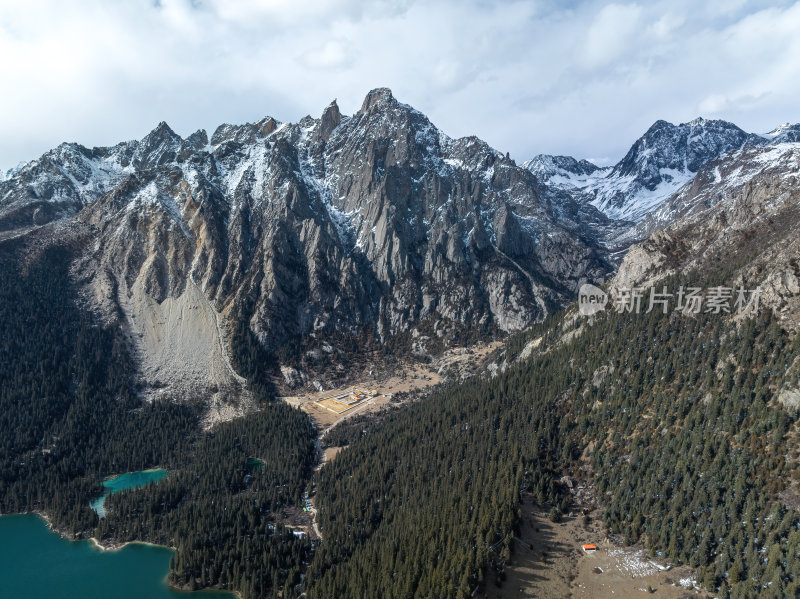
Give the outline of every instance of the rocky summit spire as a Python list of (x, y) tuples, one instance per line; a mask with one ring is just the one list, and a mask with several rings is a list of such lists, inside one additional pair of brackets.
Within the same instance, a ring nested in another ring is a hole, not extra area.
[(175, 154), (180, 145), (182, 138), (170, 128), (166, 122), (162, 121), (140, 141), (134, 156), (134, 161), (141, 166), (142, 164), (158, 165), (174, 160)]
[(341, 114), (336, 99), (334, 99), (325, 109), (320, 120), (320, 137), (326, 142), (331, 133), (341, 122)]
[(165, 121), (161, 121), (158, 125), (143, 138), (143, 141), (150, 139), (174, 139), (181, 140), (180, 136), (175, 133)]
[(359, 112), (364, 113), (375, 107), (384, 106), (391, 106), (397, 103), (397, 102), (389, 88), (376, 88), (369, 92), (366, 97)]
[(203, 129), (199, 129), (187, 137), (186, 140), (193, 148), (198, 149), (202, 149), (206, 147), (208, 143), (208, 137), (207, 132)]

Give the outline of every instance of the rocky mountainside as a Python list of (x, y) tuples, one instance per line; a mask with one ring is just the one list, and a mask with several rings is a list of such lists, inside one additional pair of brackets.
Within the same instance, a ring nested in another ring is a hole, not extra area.
[[(590, 204), (612, 219), (638, 222), (694, 178), (699, 169), (710, 161), (745, 147), (755, 147), (791, 142), (800, 139), (800, 125), (784, 125), (765, 135), (749, 134), (730, 122), (698, 118), (688, 123), (676, 125), (660, 120), (653, 124), (643, 136), (636, 141), (622, 160), (612, 167), (599, 168), (585, 160), (579, 161), (571, 157), (539, 155), (523, 165), (536, 175), (547, 189), (541, 191), (542, 195), (564, 196)], [(626, 247), (624, 241), (617, 240), (616, 245)]]
[(733, 273), (729, 284), (749, 290), (760, 288), (760, 305), (769, 307), (789, 329), (800, 326), (800, 241), (795, 228), (800, 216), (800, 143), (787, 142), (774, 145), (748, 147), (704, 165), (693, 181), (640, 223), (637, 235), (648, 236), (645, 241), (631, 247), (609, 287), (615, 289), (648, 286), (672, 273)]
[[(657, 121), (616, 166), (605, 168), (571, 158), (540, 155), (521, 166), (475, 137), (450, 139), (417, 110), (396, 100), (387, 88), (370, 91), (356, 115), (342, 115), (334, 100), (318, 118), (305, 117), (298, 123), (281, 123), (270, 117), (245, 125), (222, 125), (210, 136), (203, 130), (182, 139), (163, 122), (141, 140), (93, 149), (66, 143), (6, 173), (0, 183), (0, 244), (22, 237), (36, 247), (65, 247), (71, 254), (76, 299), (102, 323), (120, 325), (130, 338), (148, 393), (197, 392), (222, 397), (244, 384), (232, 347), (235, 339), (280, 357), (287, 385), (309, 382), (295, 368), (347, 371), (345, 355), (387, 344), (429, 356), (452, 342), (521, 329), (571, 302), (583, 281), (602, 282), (612, 275), (631, 243), (666, 228), (668, 233), (692, 220), (711, 223), (740, 189), (769, 177), (785, 182), (794, 171), (790, 157), (800, 126), (788, 124), (759, 137), (726, 122), (698, 120), (680, 126)], [(642, 270), (638, 245), (618, 275)]]
[(267, 118), (253, 124), (220, 126), (210, 137), (202, 130), (182, 139), (163, 122), (141, 140), (93, 149), (65, 143), (15, 170), (0, 185), (0, 240), (26, 235), (42, 246), (68, 243), (75, 253), (73, 276), (81, 304), (104, 322), (121, 324), (133, 342), (144, 379), (152, 392), (167, 393), (180, 389), (215, 393), (243, 383), (230, 358), (231, 334), (240, 324), (269, 353), (308, 339), (329, 354), (323, 361), (335, 363), (336, 339), (406, 340), (419, 354), (463, 334), (484, 335), (523, 328), (570, 301), (583, 280), (603, 280), (613, 269), (599, 237), (609, 220), (594, 208), (566, 198), (555, 204), (538, 196), (538, 178), (477, 138), (449, 139), (418, 111), (397, 101), (386, 88), (370, 91), (356, 115), (344, 116), (334, 101), (318, 119), (307, 117), (294, 125)]
[(761, 137), (773, 144), (790, 142), (788, 143), (800, 142), (800, 124), (791, 124), (787, 122), (781, 125), (768, 133), (762, 134)]

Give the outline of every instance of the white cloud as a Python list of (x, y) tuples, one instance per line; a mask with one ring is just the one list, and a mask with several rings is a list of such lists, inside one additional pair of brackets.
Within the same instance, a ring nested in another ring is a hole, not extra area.
[(701, 101), (698, 107), (700, 112), (708, 114), (717, 114), (722, 112), (732, 104), (729, 98), (720, 94), (713, 94), (708, 96)]
[(586, 68), (595, 68), (604, 66), (632, 51), (631, 43), (641, 30), (642, 9), (636, 4), (629, 5), (609, 4), (602, 8), (588, 30), (582, 51), (581, 62)]
[(3, 0), (0, 21), (0, 169), (31, 158), (64, 140), (100, 145), (142, 136), (162, 119), (183, 135), (224, 122), (254, 121), (267, 114), (282, 120), (297, 120), (306, 114), (318, 115), (335, 96), (346, 113), (356, 111), (369, 88), (390, 86), (398, 98), (426, 112), (446, 133), (456, 136), (475, 134), (521, 161), (539, 152), (618, 157), (657, 118), (683, 122), (701, 114), (732, 120), (748, 130), (763, 131), (783, 121), (800, 122), (800, 3), (759, 1), (702, 3), (686, 0), (626, 3), (505, 0), (496, 3), (479, 0), (321, 0), (313, 3), (285, 0), (137, 0)]
[(662, 16), (654, 23), (649, 26), (645, 33), (659, 40), (669, 39), (685, 22), (685, 18), (668, 13)]
[(756, 105), (768, 99), (770, 93), (765, 93), (758, 96), (748, 95), (729, 96), (718, 94), (713, 94), (705, 98), (699, 103), (698, 108), (700, 113), (711, 115), (718, 115), (733, 111), (740, 111)]
[(328, 40), (320, 46), (314, 48), (302, 55), (301, 61), (306, 66), (313, 69), (340, 69), (345, 67), (351, 63), (353, 58), (353, 53), (350, 43), (345, 39)]

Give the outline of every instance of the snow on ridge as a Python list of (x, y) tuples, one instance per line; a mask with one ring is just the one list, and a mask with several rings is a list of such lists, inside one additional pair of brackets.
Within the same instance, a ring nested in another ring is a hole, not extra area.
[(4, 171), (0, 170), (0, 182), (6, 181), (10, 179), (19, 172), (23, 170), (28, 164), (31, 164), (31, 162), (21, 161), (15, 166), (8, 169)]
[[(132, 173), (135, 169), (129, 163), (126, 167), (120, 163), (118, 152), (113, 152), (108, 155), (97, 158), (90, 158), (80, 151), (76, 150), (77, 146), (73, 144), (63, 144), (46, 154), (56, 167), (59, 173), (70, 182), (77, 195), (65, 194), (59, 189), (50, 199), (54, 201), (68, 201), (77, 199), (84, 205), (89, 203), (118, 184), (124, 177)], [(50, 176), (46, 173), (42, 173), (34, 179), (33, 186), (40, 194), (40, 185), (48, 182)], [(37, 160), (24, 165), (33, 167), (38, 164)], [(19, 168), (16, 172), (23, 170)]]
[[(694, 179), (697, 172), (708, 162), (747, 148), (757, 148), (769, 145), (785, 145), (800, 136), (800, 126), (785, 124), (762, 136), (746, 133), (733, 124), (722, 121), (699, 118), (677, 125), (658, 120), (642, 137), (636, 141), (626, 155), (613, 167), (585, 173), (573, 157), (538, 155), (522, 165), (535, 174), (546, 186), (566, 192), (594, 206), (611, 218), (639, 221)], [(771, 161), (777, 154), (765, 154), (762, 160)]]
[(783, 179), (800, 174), (800, 142), (786, 142), (777, 145), (745, 149), (730, 157), (739, 163), (733, 170), (726, 174), (721, 174), (719, 180), (714, 182), (730, 189), (741, 187), (756, 176), (776, 167), (781, 167)]
[[(646, 214), (659, 206), (680, 189), (695, 178), (696, 173), (686, 170), (663, 168), (659, 170), (661, 181), (651, 190), (638, 184), (635, 177), (631, 175), (615, 178), (607, 176), (593, 181), (584, 190), (594, 195), (594, 199), (589, 202), (611, 218), (622, 220), (631, 220), (636, 222), (642, 219)], [(621, 196), (625, 197), (625, 201), (619, 205), (613, 202)]]
[(758, 153), (753, 157), (757, 161), (766, 164), (771, 164), (782, 158), (792, 155), (795, 156), (800, 150), (800, 142), (784, 142), (764, 149), (764, 151)]
[(455, 169), (461, 169), (465, 167), (463, 159), (454, 158), (443, 158), (443, 162), (449, 166)]
[(787, 142), (776, 145), (750, 146), (728, 155), (703, 170), (708, 183), (698, 190), (689, 192), (688, 186), (680, 189), (668, 200), (648, 213), (645, 218), (637, 227), (637, 233), (651, 231), (658, 226), (663, 226), (687, 214), (698, 215), (712, 209), (717, 202), (734, 196), (746, 185), (756, 177), (766, 174), (775, 174), (783, 179), (800, 176), (800, 143)]
[[(357, 212), (346, 213), (334, 206), (331, 189), (335, 188), (333, 178), (323, 173), (322, 179), (317, 175), (310, 156), (308, 142), (314, 130), (319, 125), (319, 121), (315, 120), (312, 125), (301, 130), (297, 146), (300, 171), (296, 173), (304, 183), (308, 189), (316, 194), (320, 203), (327, 213), (329, 220), (332, 224), (343, 247), (350, 251), (356, 247), (361, 247), (361, 242), (358, 238), (352, 220), (358, 216)], [(342, 122), (334, 131), (341, 128)]]
[(586, 197), (588, 202), (612, 219), (639, 221), (649, 212), (657, 207), (694, 178), (695, 174), (687, 170), (664, 168), (658, 169), (661, 181), (652, 191), (639, 183), (635, 174), (617, 175), (612, 167), (602, 167), (590, 173), (584, 174), (572, 172), (560, 167), (552, 161), (549, 166), (540, 160), (535, 166), (530, 160), (525, 165), (549, 186)]
[(136, 211), (142, 208), (149, 209), (159, 209), (171, 219), (175, 223), (179, 226), (183, 234), (188, 238), (193, 237), (193, 233), (187, 229), (183, 220), (183, 215), (176, 198), (168, 194), (162, 193), (156, 181), (152, 180), (145, 186), (136, 192), (126, 208), (129, 211)]
[(773, 139), (779, 136), (785, 131), (791, 128), (792, 124), (789, 122), (785, 122), (768, 132), (759, 134), (758, 135), (766, 139)]
[(221, 182), (224, 193), (230, 197), (235, 197), (235, 191), (247, 174), (251, 173), (255, 179), (252, 188), (252, 198), (261, 199), (263, 195), (263, 186), (267, 177), (267, 165), (270, 151), (267, 145), (262, 143), (257, 143), (248, 146), (244, 157), (233, 162), (232, 166), (220, 160), (216, 160), (217, 168), (221, 176)]

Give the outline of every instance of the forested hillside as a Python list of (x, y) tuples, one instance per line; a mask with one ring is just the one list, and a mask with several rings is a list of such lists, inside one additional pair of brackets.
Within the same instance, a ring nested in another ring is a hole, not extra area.
[[(724, 597), (798, 597), (800, 569), (800, 516), (777, 499), (796, 496), (798, 413), (777, 400), (782, 390), (798, 388), (800, 340), (786, 333), (765, 309), (755, 318), (736, 322), (728, 314), (605, 314), (590, 322), (568, 313), (509, 341), (506, 355), (514, 357), (532, 336), (540, 339), (533, 354), (498, 376), (445, 387), (373, 422), (354, 421), (329, 439), (351, 445), (316, 475), (318, 517), (324, 538), (312, 558), (312, 545), (281, 526), (280, 511), (301, 501), (315, 461), (314, 432), (306, 415), (272, 399), (264, 373), (275, 367), (243, 331), (234, 332), (234, 361), (252, 380), (260, 411), (202, 432), (202, 397), (143, 403), (134, 387), (129, 350), (119, 330), (99, 328), (75, 306), (68, 274), (71, 246), (41, 251), (22, 241), (6, 241), (0, 258), (0, 427), (0, 512), (35, 511), (45, 512), (59, 530), (117, 543), (138, 538), (176, 547), (171, 581), (184, 588), (216, 587), (239, 590), (245, 597), (292, 597), (303, 573), (309, 599), (469, 597), (481, 585), (502, 583), (504, 566), (512, 557), (520, 493), (527, 491), (556, 515), (571, 508), (571, 495), (556, 482), (565, 474), (591, 478), (609, 531), (698, 569), (698, 580)], [(106, 475), (157, 466), (169, 469), (169, 477), (143, 490), (121, 492), (107, 498), (108, 517), (101, 522), (88, 506)], [(708, 285), (725, 280), (721, 272)]]
[[(306, 415), (264, 395), (259, 398), (263, 408), (252, 415), (219, 425), (206, 435), (200, 428), (204, 398), (186, 397), (172, 401), (142, 402), (132, 385), (133, 365), (120, 331), (100, 328), (76, 308), (68, 272), (73, 246), (54, 247), (41, 252), (27, 243), (4, 242), (0, 259), (0, 512), (43, 511), (58, 530), (71, 534), (93, 535), (107, 543), (141, 539), (177, 547), (171, 578), (176, 585), (191, 588), (214, 586), (242, 591), (246, 597), (276, 596), (299, 581), (299, 569), (310, 557), (310, 543), (282, 527), (275, 511), (300, 503), (315, 456), (312, 427)], [(88, 504), (103, 492), (101, 481), (109, 475), (156, 466), (169, 469), (169, 477), (144, 489), (118, 493), (106, 499), (107, 518), (100, 522)], [(243, 353), (237, 360), (244, 364), (253, 358)], [(262, 366), (269, 369), (268, 356), (261, 356)], [(256, 393), (266, 392), (262, 385), (253, 385)], [(254, 468), (251, 457), (264, 462)]]
[(590, 325), (582, 319), (564, 319), (545, 328), (536, 355), (496, 378), (447, 388), (372, 427), (320, 473), (318, 503), (325, 540), (311, 567), (309, 597), (397, 598), (418, 597), (469, 597), (476, 587), (501, 577), (502, 565), (510, 558), (520, 490), (531, 489), (540, 502), (565, 510), (570, 498), (554, 483), (562, 473), (578, 474), (581, 466), (590, 466), (607, 526), (630, 543), (640, 542), (676, 562), (697, 566), (701, 583), (725, 597), (797, 597), (800, 578), (800, 514), (785, 507), (776, 497), (795, 479), (797, 416), (777, 403), (777, 393), (786, 385), (797, 385), (799, 339), (788, 336), (766, 311), (737, 325), (725, 314), (606, 314)]

